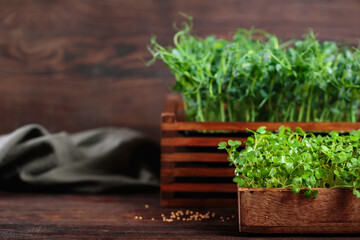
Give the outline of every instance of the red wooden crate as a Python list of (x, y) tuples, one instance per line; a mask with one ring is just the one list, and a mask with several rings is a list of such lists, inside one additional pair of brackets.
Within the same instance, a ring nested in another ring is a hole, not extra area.
[[(182, 101), (180, 95), (168, 95), (162, 116), (161, 131), (162, 131), (161, 142), (161, 206), (237, 206), (237, 187), (232, 181), (234, 174), (234, 168), (229, 166), (227, 155), (224, 151), (217, 150), (218, 143), (229, 139), (246, 141), (248, 134), (246, 130), (249, 129), (255, 130), (261, 126), (266, 126), (268, 130), (277, 130), (282, 125), (293, 128), (300, 127), (307, 131), (317, 132), (338, 131), (347, 132), (351, 130), (360, 128), (360, 122), (355, 123), (341, 122), (326, 122), (322, 123), (316, 122), (185, 122), (185, 115)], [(204, 134), (204, 130), (211, 131)]]

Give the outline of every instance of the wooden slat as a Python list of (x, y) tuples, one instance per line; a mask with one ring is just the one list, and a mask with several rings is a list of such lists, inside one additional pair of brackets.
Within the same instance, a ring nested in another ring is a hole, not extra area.
[(246, 140), (246, 138), (240, 138), (220, 137), (182, 137), (184, 138), (178, 137), (174, 137), (176, 138), (162, 138), (161, 141), (161, 145), (164, 146), (217, 146), (221, 142), (227, 142), (229, 139), (242, 141), (244, 146), (244, 144)]
[(249, 129), (255, 130), (261, 126), (266, 126), (268, 130), (278, 130), (280, 126), (285, 126), (294, 129), (297, 127), (301, 127), (304, 131), (341, 131), (345, 132), (350, 131), (354, 129), (360, 129), (360, 122), (353, 123), (347, 122), (322, 122), (324, 123), (316, 122), (177, 122), (173, 123), (162, 123), (162, 131), (182, 131), (189, 130), (187, 131), (206, 130), (224, 130), (245, 131)]
[(242, 232), (251, 232), (255, 231), (265, 233), (360, 233), (360, 200), (348, 189), (326, 189), (316, 189), (320, 192), (316, 198), (307, 199), (303, 196), (303, 192), (299, 194), (293, 194), (290, 189), (240, 189), (240, 196), (239, 200), (241, 229)]
[(161, 187), (161, 191), (168, 192), (231, 192), (235, 193), (237, 189), (237, 188), (236, 184), (229, 182), (231, 183), (225, 184), (211, 184), (191, 183), (182, 183), (166, 184), (162, 184)]
[(214, 199), (209, 198), (205, 199), (161, 199), (161, 206), (164, 207), (180, 207), (178, 206), (185, 207), (203, 206), (210, 207), (222, 207), (220, 208), (236, 207), (237, 203), (236, 198), (232, 199)]
[(163, 153), (161, 156), (161, 161), (164, 162), (227, 162), (228, 160), (227, 161), (228, 154), (222, 153)]
[(180, 168), (164, 169), (165, 168), (161, 169), (161, 175), (164, 177), (172, 176), (177, 177), (183, 176), (184, 177), (233, 177), (234, 175), (234, 169), (232, 168)]

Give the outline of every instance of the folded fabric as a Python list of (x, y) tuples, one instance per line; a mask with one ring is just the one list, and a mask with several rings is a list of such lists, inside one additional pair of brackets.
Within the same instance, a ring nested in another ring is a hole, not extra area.
[(102, 128), (74, 134), (68, 134), (64, 132), (52, 134), (39, 125), (31, 124), (20, 128), (7, 135), (0, 136), (0, 189), (8, 191), (52, 191), (94, 193), (104, 192), (116, 189), (125, 189), (129, 190), (157, 188), (159, 183), (158, 179), (160, 154), (158, 145), (148, 139), (138, 132), (124, 128)]

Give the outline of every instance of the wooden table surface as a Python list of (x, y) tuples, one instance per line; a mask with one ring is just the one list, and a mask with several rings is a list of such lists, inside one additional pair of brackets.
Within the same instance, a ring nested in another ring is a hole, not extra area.
[[(161, 208), (159, 204), (159, 193), (144, 194), (102, 195), (98, 196), (78, 195), (32, 194), (0, 193), (0, 239), (239, 239), (244, 238), (261, 239), (265, 236), (241, 235), (238, 231), (237, 208)], [(207, 215), (210, 218), (194, 221), (195, 215)], [(289, 239), (290, 236), (276, 236), (277, 238)], [(172, 213), (179, 216), (179, 220), (171, 217)], [(303, 238), (307, 236), (291, 236), (291, 238)], [(327, 239), (328, 235), (319, 237)], [(192, 220), (187, 219), (193, 214)], [(275, 236), (270, 236), (273, 240)]]

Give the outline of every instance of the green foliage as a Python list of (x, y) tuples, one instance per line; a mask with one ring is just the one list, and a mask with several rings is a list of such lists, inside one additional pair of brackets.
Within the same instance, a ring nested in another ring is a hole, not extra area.
[(152, 62), (160, 58), (170, 69), (177, 79), (173, 89), (183, 95), (187, 120), (194, 121), (344, 121), (355, 122), (358, 118), (360, 77), (360, 51), (346, 46), (341, 46), (337, 43), (328, 41), (319, 42), (311, 31), (305, 35), (303, 40), (297, 40), (283, 41), (275, 36), (258, 29), (238, 29), (230, 41), (212, 36), (201, 38), (192, 34), (192, 20), (190, 16), (174, 36), (174, 46), (162, 47), (153, 36), (148, 48), (153, 56)]
[(219, 149), (224, 149), (229, 153), (228, 161), (236, 167), (234, 182), (238, 182), (241, 187), (246, 186), (250, 188), (289, 188), (295, 193), (299, 193), (301, 188), (307, 189), (303, 195), (307, 198), (316, 197), (318, 192), (312, 188), (352, 188), (354, 195), (360, 198), (360, 192), (356, 189), (360, 188), (360, 130), (350, 132), (349, 135), (341, 135), (337, 132), (332, 132), (327, 136), (315, 135), (312, 133), (305, 133), (300, 127), (293, 131), (282, 126), (277, 133), (266, 131), (265, 127), (259, 128), (256, 132), (251, 131), (255, 137), (249, 137), (246, 143), (246, 147), (241, 151), (236, 150), (242, 143), (235, 141), (229, 140), (228, 143), (224, 142), (219, 143)]

